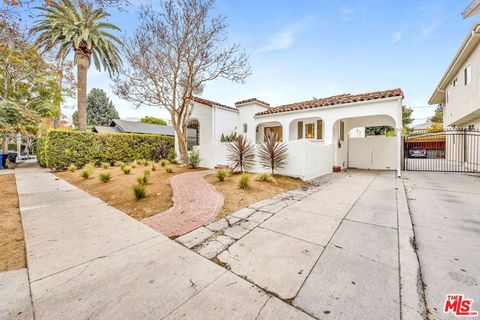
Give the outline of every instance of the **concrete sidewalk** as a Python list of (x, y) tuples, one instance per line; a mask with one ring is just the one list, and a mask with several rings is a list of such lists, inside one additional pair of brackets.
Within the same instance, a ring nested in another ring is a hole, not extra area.
[(121, 212), (40, 168), (26, 168), (16, 170), (16, 175), (27, 250), (27, 261), (33, 307), (35, 319), (239, 319), (313, 319), (302, 311), (282, 301), (265, 291), (214, 263), (180, 245)]

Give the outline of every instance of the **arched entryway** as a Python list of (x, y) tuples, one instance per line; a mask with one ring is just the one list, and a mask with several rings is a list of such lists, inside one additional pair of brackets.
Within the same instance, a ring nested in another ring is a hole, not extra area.
[(189, 151), (193, 150), (193, 146), (198, 146), (200, 143), (200, 124), (198, 120), (196, 119), (192, 119), (188, 121), (187, 126), (187, 148)]

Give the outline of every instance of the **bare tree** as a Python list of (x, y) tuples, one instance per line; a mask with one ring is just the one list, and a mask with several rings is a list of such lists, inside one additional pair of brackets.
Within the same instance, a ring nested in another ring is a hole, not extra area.
[(122, 69), (115, 83), (115, 91), (117, 95), (136, 104), (137, 106), (146, 105), (158, 106), (164, 108), (169, 112), (179, 145), (181, 158), (184, 163), (187, 158), (187, 147), (186, 143), (187, 123), (193, 109), (192, 96), (201, 94), (206, 83), (218, 78), (223, 78), (242, 83), (250, 74), (247, 57), (237, 44), (227, 45), (226, 33), (227, 25), (225, 17), (221, 16), (210, 17), (210, 14), (214, 4), (214, 0), (167, 0), (162, 3), (159, 13), (149, 6), (142, 7), (140, 14), (140, 25), (125, 41), (125, 57), (128, 62)]
[(277, 141), (278, 136), (277, 132), (270, 132), (265, 138), (264, 142), (261, 143), (258, 150), (259, 161), (261, 166), (271, 170), (271, 174), (274, 175), (276, 169), (283, 168), (286, 163), (288, 152), (286, 144)]

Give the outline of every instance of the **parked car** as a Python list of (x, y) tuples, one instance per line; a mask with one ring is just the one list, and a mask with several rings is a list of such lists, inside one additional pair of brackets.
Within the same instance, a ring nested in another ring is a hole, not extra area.
[(427, 151), (425, 148), (421, 147), (413, 147), (409, 149), (409, 157), (412, 158), (427, 158)]

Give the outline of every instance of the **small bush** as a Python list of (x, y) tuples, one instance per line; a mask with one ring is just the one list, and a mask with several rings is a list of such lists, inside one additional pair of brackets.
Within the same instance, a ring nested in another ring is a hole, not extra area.
[(149, 166), (150, 164), (150, 162), (148, 160), (144, 160), (143, 165), (145, 166)]
[(79, 175), (84, 179), (89, 179), (93, 172), (93, 170), (87, 169), (83, 169), (81, 174)]
[(218, 179), (222, 183), (229, 174), (228, 170), (223, 168), (218, 170), (217, 170), (215, 175)]
[(156, 167), (155, 163), (152, 163), (151, 169), (152, 171), (156, 171)]
[(121, 168), (125, 166), (125, 163), (121, 161), (116, 161), (115, 164), (115, 166)]
[(144, 185), (140, 184), (135, 184), (137, 185), (134, 185), (132, 189), (133, 189), (133, 193), (136, 200), (138, 200), (142, 199), (146, 197), (146, 190)]
[(175, 149), (171, 148), (167, 155), (167, 159), (169, 162), (173, 164), (177, 164), (177, 155), (175, 151)]
[(132, 168), (136, 168), (137, 166), (137, 161), (136, 163), (135, 161), (131, 163), (130, 166)]
[(109, 182), (111, 179), (112, 178), (110, 173), (100, 173), (99, 177), (102, 182), (105, 183)]
[(137, 183), (141, 185), (147, 185), (150, 179), (150, 171), (146, 170), (145, 170), (142, 176), (137, 177)]
[(132, 168), (130, 167), (132, 166), (126, 165), (122, 167), (122, 170), (124, 174), (130, 174)]
[(197, 168), (201, 160), (198, 150), (193, 150), (195, 151), (190, 152), (188, 156), (188, 165), (193, 169)]
[(161, 160), (160, 163), (161, 167), (165, 167), (171, 163), (169, 161), (164, 159), (165, 160)]
[(172, 167), (166, 167), (165, 169), (167, 173), (174, 173), (174, 171)]
[(258, 181), (267, 182), (272, 182), (273, 180), (273, 178), (270, 174), (266, 173), (262, 173), (257, 179)]
[(104, 169), (108, 169), (110, 166), (110, 164), (106, 162), (103, 162), (101, 165), (102, 168)]
[(68, 170), (71, 172), (75, 172), (77, 170), (77, 166), (73, 164), (71, 164), (68, 166)]
[(250, 186), (251, 178), (250, 180), (250, 175), (243, 173), (240, 178), (238, 183), (238, 187), (241, 189), (248, 189)]
[(144, 160), (140, 159), (141, 160), (135, 160), (135, 163), (140, 166), (144, 164)]

